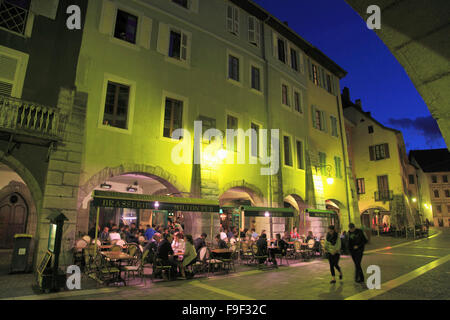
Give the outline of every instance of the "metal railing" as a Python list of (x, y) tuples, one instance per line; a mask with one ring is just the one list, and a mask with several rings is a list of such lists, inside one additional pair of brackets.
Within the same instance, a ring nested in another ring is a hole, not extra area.
[(0, 130), (7, 131), (13, 133), (20, 133), (40, 138), (52, 140), (62, 140), (68, 115), (64, 114), (57, 108), (45, 106), (30, 102), (25, 101), (7, 96), (0, 95)]
[(391, 190), (378, 190), (380, 191), (375, 191), (374, 194), (375, 201), (388, 201), (393, 200), (393, 191)]
[(0, 27), (4, 28), (17, 33), (24, 34), (26, 26), (29, 10), (26, 8), (21, 7), (14, 4), (9, 1), (4, 0), (0, 0)]

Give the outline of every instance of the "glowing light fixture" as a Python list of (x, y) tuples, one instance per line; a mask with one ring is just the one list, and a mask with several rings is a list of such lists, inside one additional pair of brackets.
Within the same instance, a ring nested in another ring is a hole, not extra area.
[(417, 200), (414, 196), (414, 198), (412, 198), (412, 200), (414, 203), (418, 201)]
[(265, 213), (265, 217), (270, 217), (270, 214), (267, 210)]
[(155, 209), (158, 209), (159, 207), (159, 203), (157, 200), (154, 204)]
[(327, 179), (327, 183), (330, 185), (332, 185), (334, 183), (334, 179), (332, 177), (328, 177)]
[(227, 156), (227, 151), (223, 149), (220, 149), (217, 153), (217, 155), (220, 160), (224, 160)]

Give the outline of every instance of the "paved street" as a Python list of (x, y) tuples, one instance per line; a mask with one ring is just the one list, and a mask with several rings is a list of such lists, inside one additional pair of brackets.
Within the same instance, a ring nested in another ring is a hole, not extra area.
[(324, 299), (377, 299), (381, 300), (404, 299), (450, 299), (450, 230), (442, 229), (427, 239), (406, 242), (402, 239), (382, 238), (372, 238), (372, 244), (368, 246), (363, 261), (364, 270), (370, 265), (380, 265), (382, 282), (381, 290), (368, 290), (364, 285), (353, 283), (353, 264), (349, 256), (343, 256), (340, 263), (345, 278), (334, 285), (330, 284), (328, 260), (318, 259), (308, 262), (291, 262), (290, 267), (282, 266), (278, 269), (256, 270), (252, 267), (243, 267), (239, 273), (208, 278), (198, 278), (188, 281), (162, 282), (152, 283), (148, 280), (145, 286), (109, 287), (46, 295), (24, 296), (23, 299), (78, 299), (82, 300), (111, 299), (123, 300), (128, 299), (193, 299), (197, 300), (250, 299), (258, 300), (271, 299), (297, 299), (301, 300)]

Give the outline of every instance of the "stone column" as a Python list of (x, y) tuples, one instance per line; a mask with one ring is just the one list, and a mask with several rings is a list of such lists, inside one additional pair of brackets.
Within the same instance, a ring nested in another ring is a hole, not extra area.
[(68, 117), (65, 129), (63, 141), (58, 144), (50, 156), (47, 174), (44, 190), (42, 211), (40, 215), (39, 224), (39, 238), (38, 263), (46, 251), (48, 243), (49, 222), (46, 218), (51, 213), (51, 209), (57, 210), (61, 212), (69, 219), (64, 226), (59, 265), (63, 268), (68, 265), (72, 264), (72, 258), (70, 250), (74, 245), (76, 234), (78, 189), (80, 176), (86, 111), (86, 96), (80, 93), (76, 93), (76, 89), (61, 88), (58, 101), (58, 106)]

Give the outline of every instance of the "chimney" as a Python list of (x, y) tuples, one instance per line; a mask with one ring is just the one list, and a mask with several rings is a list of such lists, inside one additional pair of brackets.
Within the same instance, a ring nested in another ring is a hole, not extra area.
[(350, 101), (350, 96), (349, 89), (348, 87), (344, 87), (343, 90), (342, 97), (343, 97), (345, 101)]
[(287, 26), (288, 26), (288, 21), (284, 21), (283, 23)]
[(356, 98), (355, 103), (360, 109), (362, 109), (362, 106), (361, 99), (357, 99)]

